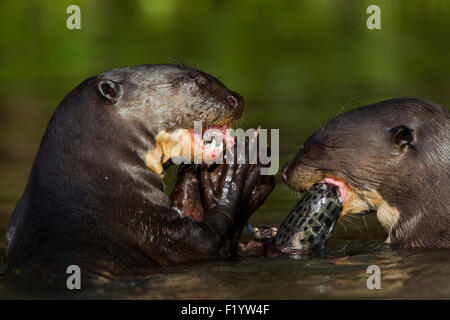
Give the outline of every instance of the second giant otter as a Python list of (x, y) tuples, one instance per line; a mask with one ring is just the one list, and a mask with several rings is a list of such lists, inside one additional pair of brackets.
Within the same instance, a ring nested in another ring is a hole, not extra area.
[[(12, 215), (7, 232), (6, 263), (10, 271), (43, 270), (65, 277), (67, 265), (79, 265), (83, 276), (91, 274), (112, 275), (132, 275), (147, 274), (150, 268), (208, 259), (226, 259), (236, 246), (236, 239), (250, 215), (262, 203), (273, 188), (273, 177), (257, 175), (258, 167), (246, 164), (222, 165), (209, 169), (204, 166), (194, 178), (191, 170), (181, 171), (173, 199), (164, 193), (163, 168), (169, 163), (173, 141), (186, 137), (199, 145), (200, 149), (209, 150), (200, 138), (193, 133), (194, 121), (200, 121), (204, 127), (215, 127), (221, 132), (242, 115), (243, 99), (212, 76), (189, 67), (176, 65), (143, 65), (113, 70), (85, 80), (64, 98), (55, 112), (44, 135), (25, 190)], [(177, 206), (189, 200), (195, 194), (196, 206), (201, 208), (201, 219), (189, 211), (193, 206)]]
[(405, 247), (450, 248), (450, 121), (449, 112), (442, 107), (430, 101), (411, 98), (400, 98), (380, 102), (352, 110), (333, 119), (312, 135), (303, 145), (293, 160), (286, 164), (283, 170), (283, 178), (289, 186), (298, 191), (305, 191), (318, 181), (336, 185), (339, 189), (341, 201), (344, 205), (341, 215), (356, 214), (365, 211), (376, 211), (378, 219), (389, 233), (388, 242)]

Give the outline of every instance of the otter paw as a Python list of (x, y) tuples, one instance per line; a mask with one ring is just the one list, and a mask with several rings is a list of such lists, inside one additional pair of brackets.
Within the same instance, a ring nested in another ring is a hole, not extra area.
[(256, 164), (251, 167), (245, 182), (243, 199), (242, 208), (244, 208), (242, 213), (245, 220), (248, 220), (251, 216), (264, 202), (275, 187), (275, 177), (272, 175), (261, 175), (260, 168), (261, 170), (261, 164)]
[(204, 213), (200, 191), (199, 180), (197, 174), (197, 167), (194, 165), (182, 165), (178, 171), (174, 189), (170, 196), (173, 208), (179, 212), (183, 217), (190, 216), (199, 222), (203, 220), (203, 215)]
[(219, 206), (224, 212), (228, 212), (234, 221), (235, 216), (242, 204), (242, 198), (244, 194), (244, 187), (247, 175), (249, 171), (250, 165), (246, 164), (222, 164), (209, 167), (204, 166), (200, 169), (199, 176), (204, 209), (206, 214)]

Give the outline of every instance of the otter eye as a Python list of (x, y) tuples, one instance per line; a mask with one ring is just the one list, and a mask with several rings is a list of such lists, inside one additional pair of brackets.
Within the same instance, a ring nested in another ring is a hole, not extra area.
[(389, 131), (391, 135), (392, 142), (400, 149), (402, 149), (406, 147), (412, 143), (414, 139), (414, 130), (409, 128), (409, 127), (402, 125), (398, 126), (390, 129)]

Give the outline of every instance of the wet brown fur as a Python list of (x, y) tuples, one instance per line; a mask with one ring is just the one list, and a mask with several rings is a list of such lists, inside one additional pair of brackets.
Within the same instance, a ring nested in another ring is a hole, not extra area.
[[(356, 213), (369, 210), (377, 211), (377, 217), (389, 233), (388, 241), (394, 244), (409, 247), (433, 247), (446, 248), (450, 247), (450, 121), (449, 112), (433, 102), (412, 98), (400, 98), (380, 102), (353, 110), (336, 117), (321, 128), (306, 141), (294, 159), (285, 165), (284, 172), (285, 179), (289, 186), (298, 191), (305, 191), (313, 184), (327, 177), (339, 179), (348, 185), (349, 195), (343, 210), (343, 215)], [(407, 128), (399, 134), (395, 133), (398, 128)]]

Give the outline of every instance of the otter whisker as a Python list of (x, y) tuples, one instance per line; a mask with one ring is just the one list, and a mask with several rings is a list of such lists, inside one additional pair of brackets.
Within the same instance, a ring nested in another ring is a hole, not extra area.
[(365, 219), (365, 216), (362, 216), (363, 221), (366, 229), (367, 231), (368, 236), (370, 241), (373, 241), (373, 237), (369, 229)]
[(355, 226), (356, 229), (361, 233), (363, 233), (362, 229), (359, 228), (357, 224), (353, 222), (349, 216), (346, 216), (342, 218), (345, 218), (343, 219), (347, 218), (347, 220), (345, 221), (347, 221), (354, 226)]
[(168, 57), (169, 59), (174, 61), (175, 62), (180, 66), (182, 67), (186, 67), (188, 66), (186, 62), (180, 57)]
[(337, 222), (344, 227), (346, 233), (348, 233), (347, 227), (346, 227), (345, 223), (341, 222), (343, 221), (338, 220)]

